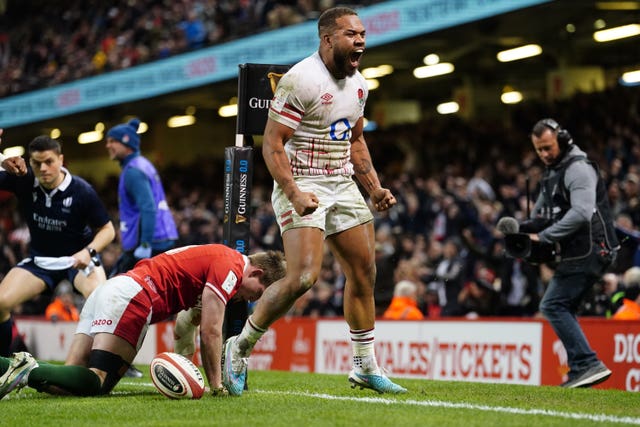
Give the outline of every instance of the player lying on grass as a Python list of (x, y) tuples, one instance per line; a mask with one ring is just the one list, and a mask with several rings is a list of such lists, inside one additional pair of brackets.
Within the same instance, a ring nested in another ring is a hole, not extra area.
[(245, 256), (223, 245), (211, 244), (178, 248), (139, 262), (134, 269), (110, 279), (91, 294), (83, 307), (78, 325), (65, 365), (55, 365), (37, 361), (28, 352), (15, 353), (12, 358), (0, 358), (0, 399), (13, 390), (28, 386), (43, 392), (84, 396), (104, 395), (111, 391), (127, 370), (140, 348), (150, 324), (165, 320), (182, 310), (201, 304), (201, 320), (200, 324), (201, 352), (205, 374), (213, 394), (225, 393), (221, 380), (222, 328), (226, 303), (233, 297), (251, 301), (258, 299), (269, 285), (285, 275), (284, 255), (278, 251), (263, 252)]

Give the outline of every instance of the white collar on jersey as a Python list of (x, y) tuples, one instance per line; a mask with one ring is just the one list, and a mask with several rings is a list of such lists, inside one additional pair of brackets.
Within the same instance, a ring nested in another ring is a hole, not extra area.
[(36, 176), (34, 183), (34, 188), (39, 187), (45, 197), (45, 207), (52, 207), (52, 199), (55, 194), (59, 191), (65, 191), (69, 186), (71, 182), (72, 178), (70, 172), (66, 168), (62, 167), (61, 169), (65, 174), (63, 181), (54, 189), (50, 191), (46, 191), (40, 184)]
[[(65, 191), (71, 183), (72, 179), (71, 173), (66, 168), (62, 167), (61, 166), (61, 171), (65, 173), (65, 177), (61, 183), (53, 190), (55, 191)], [(38, 177), (34, 177), (34, 183), (33, 187), (35, 188), (40, 186), (40, 184), (37, 178)], [(46, 193), (44, 189), (42, 190)]]
[(244, 278), (246, 271), (250, 264), (250, 262), (248, 256), (244, 255), (242, 255), (244, 262), (243, 274), (243, 278)]
[(244, 255), (242, 255), (244, 262), (244, 266), (242, 274), (243, 279), (243, 281), (247, 274), (247, 270), (251, 264), (249, 259), (248, 256)]

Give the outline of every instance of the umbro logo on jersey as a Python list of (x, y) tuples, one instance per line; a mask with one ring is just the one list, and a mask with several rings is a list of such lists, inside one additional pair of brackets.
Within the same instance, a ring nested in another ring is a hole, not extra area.
[(333, 95), (332, 95), (329, 93), (325, 93), (320, 97), (322, 101), (321, 104), (325, 105), (327, 104), (331, 104), (332, 102)]

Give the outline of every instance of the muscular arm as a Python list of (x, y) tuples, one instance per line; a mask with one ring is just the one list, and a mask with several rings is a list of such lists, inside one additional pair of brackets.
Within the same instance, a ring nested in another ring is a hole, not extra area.
[(289, 160), (285, 152), (284, 147), (285, 142), (290, 138), (293, 133), (293, 129), (276, 122), (268, 118), (264, 133), (262, 153), (268, 169), (271, 175), (278, 184), (284, 191), (286, 196), (291, 200), (292, 198), (299, 190), (293, 179)]
[(312, 193), (307, 193), (301, 192), (294, 180), (289, 161), (284, 149), (284, 145), (292, 136), (294, 130), (286, 126), (272, 120), (268, 118), (264, 133), (262, 153), (264, 160), (271, 175), (282, 189), (287, 197), (293, 205), (297, 213), (302, 216), (312, 213), (318, 206), (318, 198)]
[(392, 193), (387, 188), (382, 188), (376, 171), (373, 166), (371, 156), (363, 134), (363, 118), (361, 117), (356, 124), (352, 131), (351, 146), (351, 161), (354, 166), (354, 171), (355, 177), (369, 195), (377, 211), (384, 211), (396, 204), (396, 200)]
[(225, 307), (224, 303), (209, 288), (205, 287), (202, 296), (202, 308), (200, 328), (201, 350), (201, 354), (206, 377), (212, 390), (222, 387), (221, 369), (222, 341), (222, 329), (224, 317)]
[(377, 173), (373, 166), (369, 150), (364, 138), (363, 131), (363, 118), (360, 118), (356, 124), (352, 132), (351, 147), (351, 161), (354, 166), (355, 177), (369, 195), (370, 194), (381, 187)]

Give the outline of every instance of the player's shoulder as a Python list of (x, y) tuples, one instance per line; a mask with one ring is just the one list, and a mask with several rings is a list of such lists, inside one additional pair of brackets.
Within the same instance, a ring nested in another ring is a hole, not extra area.
[(95, 191), (94, 187), (85, 179), (77, 175), (72, 175), (71, 178), (70, 187), (73, 191), (77, 191), (88, 192), (94, 193)]
[(168, 250), (166, 253), (172, 255), (184, 254), (184, 256), (191, 257), (205, 256), (210, 258), (219, 257), (233, 257), (236, 255), (241, 256), (239, 252), (225, 245), (220, 244), (210, 243), (211, 244), (206, 244), (183, 246)]
[(310, 84), (316, 81), (322, 76), (322, 62), (317, 52), (316, 54), (309, 56), (295, 64), (283, 75), (282, 80), (291, 84), (295, 84), (296, 86)]
[(314, 69), (318, 68), (322, 65), (322, 61), (317, 52), (301, 60), (292, 66), (285, 74), (299, 74), (304, 72), (310, 69)]
[(230, 258), (241, 257), (241, 255), (239, 252), (232, 248), (222, 244), (216, 244), (213, 243), (209, 244), (201, 245), (207, 252), (215, 256), (228, 257)]
[(195, 271), (206, 271), (225, 272), (231, 270), (236, 270), (245, 263), (242, 254), (231, 248), (221, 244), (204, 244), (175, 248), (166, 253), (172, 256), (185, 268)]

